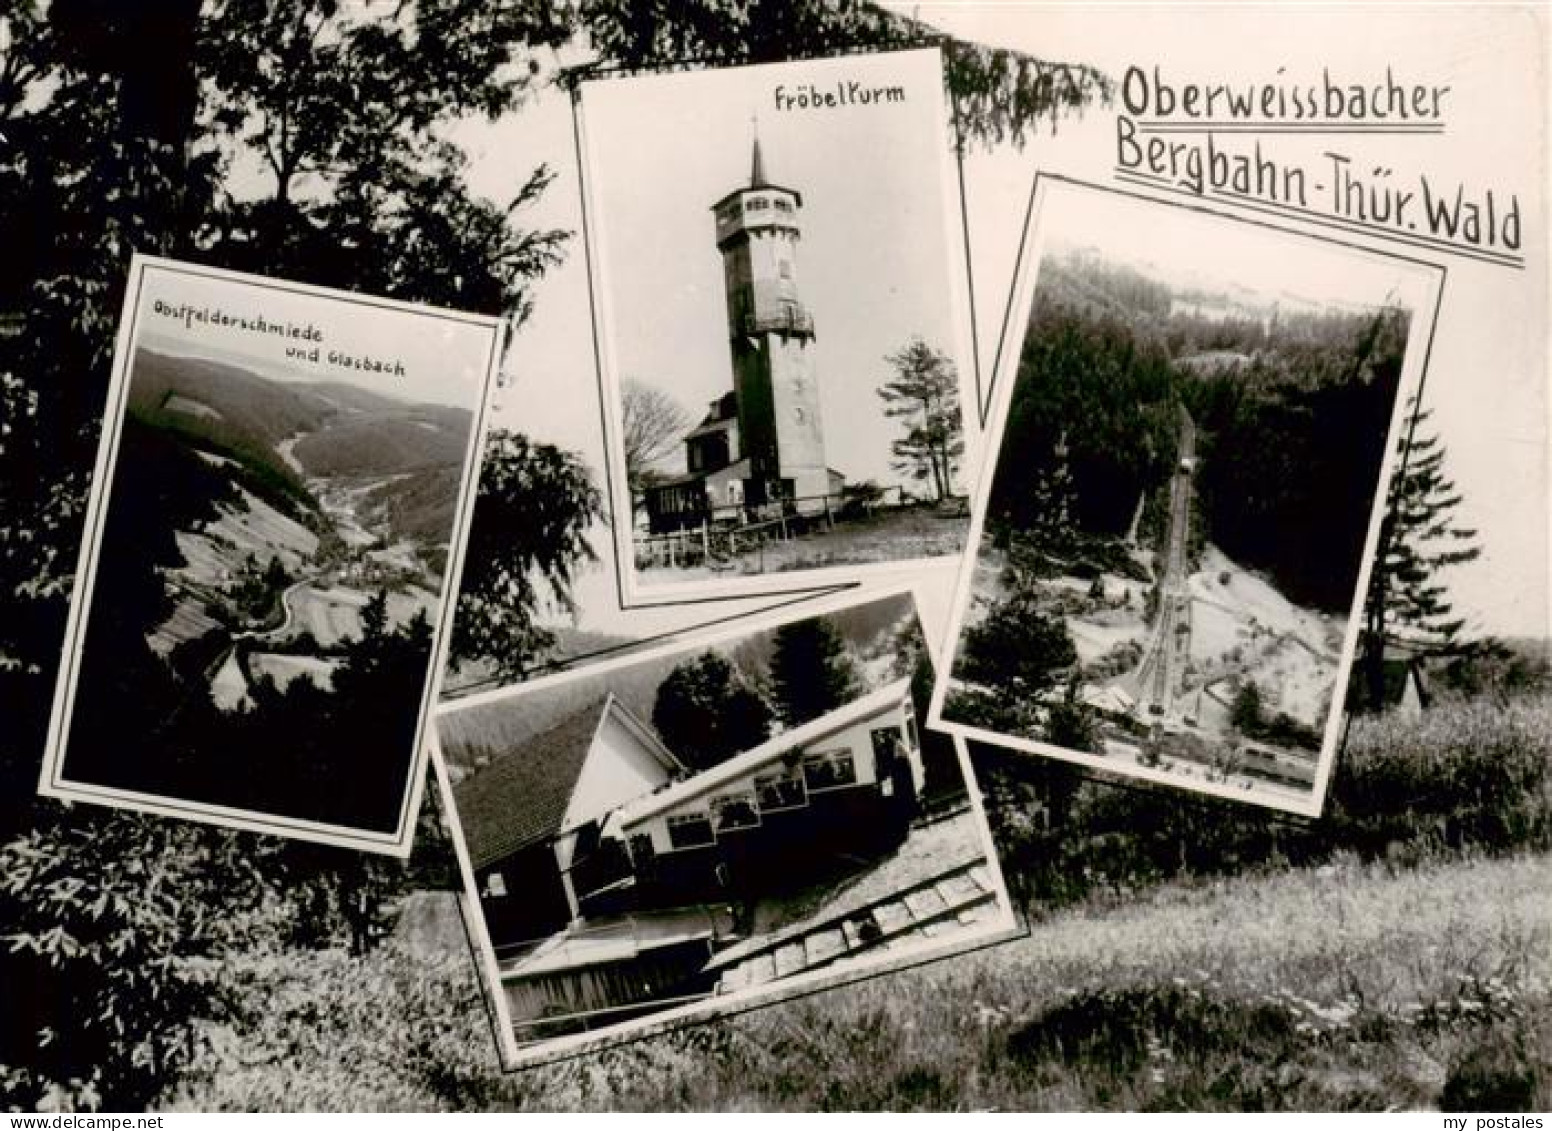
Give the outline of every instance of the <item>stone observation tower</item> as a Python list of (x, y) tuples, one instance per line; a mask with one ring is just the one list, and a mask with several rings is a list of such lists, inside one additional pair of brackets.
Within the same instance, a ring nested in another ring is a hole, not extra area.
[(714, 205), (716, 244), (723, 258), (729, 336), (741, 453), (749, 461), (744, 488), (750, 505), (783, 499), (810, 499), (818, 507), (833, 485), (827, 467), (813, 354), (815, 335), (813, 318), (800, 297), (796, 271), (801, 193), (772, 183), (766, 172), (758, 135), (753, 142), (749, 183), (727, 194)]
[(703, 420), (685, 438), (685, 474), (649, 484), (643, 492), (650, 532), (658, 534), (709, 526), (771, 520), (772, 515), (828, 516), (845, 491), (845, 477), (827, 466), (814, 360), (815, 324), (799, 293), (795, 268), (802, 194), (769, 181), (758, 137), (754, 138), (749, 181), (714, 204), (716, 246), (722, 255), (733, 387), (712, 401)]

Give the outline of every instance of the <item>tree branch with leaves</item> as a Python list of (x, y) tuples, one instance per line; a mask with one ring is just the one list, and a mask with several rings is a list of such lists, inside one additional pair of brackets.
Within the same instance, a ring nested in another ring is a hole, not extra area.
[(597, 559), (588, 540), (589, 529), (603, 516), (601, 495), (577, 456), (509, 431), (499, 430), (489, 436), (469, 535), (449, 653), (451, 662), (487, 661), (504, 677), (524, 676), (555, 643), (554, 632), (540, 623), (546, 610), (569, 611), (572, 607), (571, 589), (580, 567)]

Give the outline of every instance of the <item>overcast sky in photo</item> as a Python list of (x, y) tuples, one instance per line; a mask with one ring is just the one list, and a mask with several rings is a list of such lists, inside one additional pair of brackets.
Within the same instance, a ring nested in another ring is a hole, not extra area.
[(1275, 305), (1286, 312), (1355, 311), (1398, 305), (1409, 313), (1431, 313), (1433, 291), (1440, 272), (1419, 265), (1309, 237), (1291, 234), (1118, 193), (1048, 182), (1039, 214), (1042, 260), (1074, 253), (1094, 253), (1107, 264), (1126, 266), (1182, 295), (1194, 291), (1269, 310)]
[[(177, 272), (149, 264), (140, 293), (136, 343), (153, 350), (248, 367), (268, 379), (297, 383), (338, 382), (409, 402), (442, 404), (477, 411), (490, 361), (490, 326), (438, 316), (436, 312), (384, 306), (283, 289), (254, 281)], [(239, 328), (186, 321), (154, 311), (158, 300), (175, 310), (184, 306), (246, 318), (316, 327), (323, 337), (318, 343)], [(373, 373), (328, 362), (329, 351), (403, 365), (405, 374)], [(287, 358), (287, 346), (308, 350), (319, 346), (318, 362)]]

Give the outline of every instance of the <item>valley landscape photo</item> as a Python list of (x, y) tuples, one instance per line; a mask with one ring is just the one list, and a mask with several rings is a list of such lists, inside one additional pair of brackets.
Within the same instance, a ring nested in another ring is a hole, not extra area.
[[(1348, 252), (1103, 193), (1057, 192), (1052, 209), (972, 573), (962, 584), (963, 611), (941, 719), (967, 737), (1056, 751), (1293, 809), (1316, 801), (1356, 624), (1360, 575), (1420, 300), (1419, 270)], [(1224, 252), (1205, 261), (1198, 252), (1205, 239)]]
[(393, 835), (401, 828), (448, 577), (449, 557), (474, 442), (479, 386), (460, 371), (436, 401), (396, 384), (392, 355), (333, 350), (322, 365), (302, 346), (256, 349), (232, 335), (152, 319), (135, 346), (128, 367), (124, 406), (61, 772), (72, 783), (318, 825)]

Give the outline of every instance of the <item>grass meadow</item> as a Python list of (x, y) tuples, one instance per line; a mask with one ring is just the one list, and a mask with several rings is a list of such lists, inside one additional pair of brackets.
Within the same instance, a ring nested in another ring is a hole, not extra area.
[(1002, 946), (518, 1074), (498, 1072), (488, 1025), (466, 956), (418, 957), (392, 944), (365, 955), (256, 956), (228, 971), (248, 1007), (206, 1028), (207, 1068), (167, 1093), (170, 1105), (200, 1108), (306, 1108), (1128, 1110), (1546, 1110), (1552, 1107), (1552, 858), (1547, 833), (1552, 700), (1445, 705), (1417, 719), (1365, 721), (1354, 727), (1330, 821), (1332, 843), (1296, 866), (1279, 857), (1250, 863), (1239, 874), (1177, 874), (1158, 883), (1103, 887), (1052, 912), (1033, 905), (1030, 935)]

